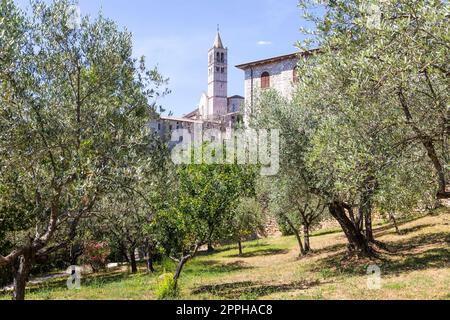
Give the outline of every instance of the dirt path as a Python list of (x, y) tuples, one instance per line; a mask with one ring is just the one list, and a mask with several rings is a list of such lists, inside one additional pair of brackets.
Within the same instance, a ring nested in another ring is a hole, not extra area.
[[(65, 278), (69, 277), (67, 273), (54, 273), (56, 274), (52, 274), (33, 278), (27, 283), (30, 285), (36, 285), (44, 283), (48, 281), (58, 279)], [(9, 292), (13, 290), (13, 284), (0, 288), (0, 292)]]

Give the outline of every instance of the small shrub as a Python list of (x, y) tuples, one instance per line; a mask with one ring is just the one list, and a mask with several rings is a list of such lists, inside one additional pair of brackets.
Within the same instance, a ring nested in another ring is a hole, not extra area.
[(175, 282), (173, 278), (173, 274), (167, 273), (162, 275), (156, 289), (156, 295), (158, 300), (170, 300), (175, 299), (179, 297), (179, 289)]
[(109, 244), (106, 242), (87, 241), (84, 245), (84, 251), (82, 259), (84, 263), (91, 266), (94, 272), (98, 272), (98, 271), (106, 269), (107, 261), (108, 256), (110, 255), (110, 251)]

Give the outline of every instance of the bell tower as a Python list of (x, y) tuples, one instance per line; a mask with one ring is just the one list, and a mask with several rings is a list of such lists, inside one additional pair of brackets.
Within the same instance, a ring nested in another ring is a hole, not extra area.
[(226, 114), (228, 105), (227, 92), (228, 54), (228, 49), (223, 46), (223, 45), (218, 27), (216, 36), (213, 47), (209, 50), (208, 55), (208, 111), (207, 116), (210, 118), (214, 118)]

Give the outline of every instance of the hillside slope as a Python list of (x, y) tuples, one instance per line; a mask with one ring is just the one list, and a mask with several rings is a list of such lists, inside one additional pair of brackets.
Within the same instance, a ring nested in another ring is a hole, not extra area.
[[(401, 223), (400, 228), (403, 234), (397, 235), (392, 225), (386, 225), (376, 228), (376, 238), (387, 244), (391, 252), (387, 251), (380, 252), (379, 258), (369, 261), (342, 259), (345, 255), (345, 238), (340, 232), (312, 237), (313, 253), (308, 257), (299, 259), (296, 243), (293, 237), (272, 238), (246, 243), (243, 257), (238, 257), (236, 247), (223, 247), (213, 254), (202, 254), (188, 264), (181, 277), (182, 299), (450, 299), (450, 214), (447, 210)], [(158, 265), (159, 274), (149, 276), (145, 274), (131, 275), (122, 269), (103, 274), (84, 277), (81, 290), (70, 291), (65, 288), (65, 280), (55, 280), (29, 288), (28, 299), (155, 299), (154, 290), (161, 272), (173, 270), (173, 265), (167, 261), (162, 265)], [(367, 286), (367, 266), (377, 264), (381, 270), (381, 290), (369, 290)], [(9, 299), (4, 294), (0, 299)]]

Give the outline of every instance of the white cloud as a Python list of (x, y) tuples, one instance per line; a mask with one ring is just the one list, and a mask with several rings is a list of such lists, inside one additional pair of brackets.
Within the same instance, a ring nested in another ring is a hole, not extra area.
[(270, 41), (258, 41), (257, 44), (260, 45), (270, 45), (273, 43)]

